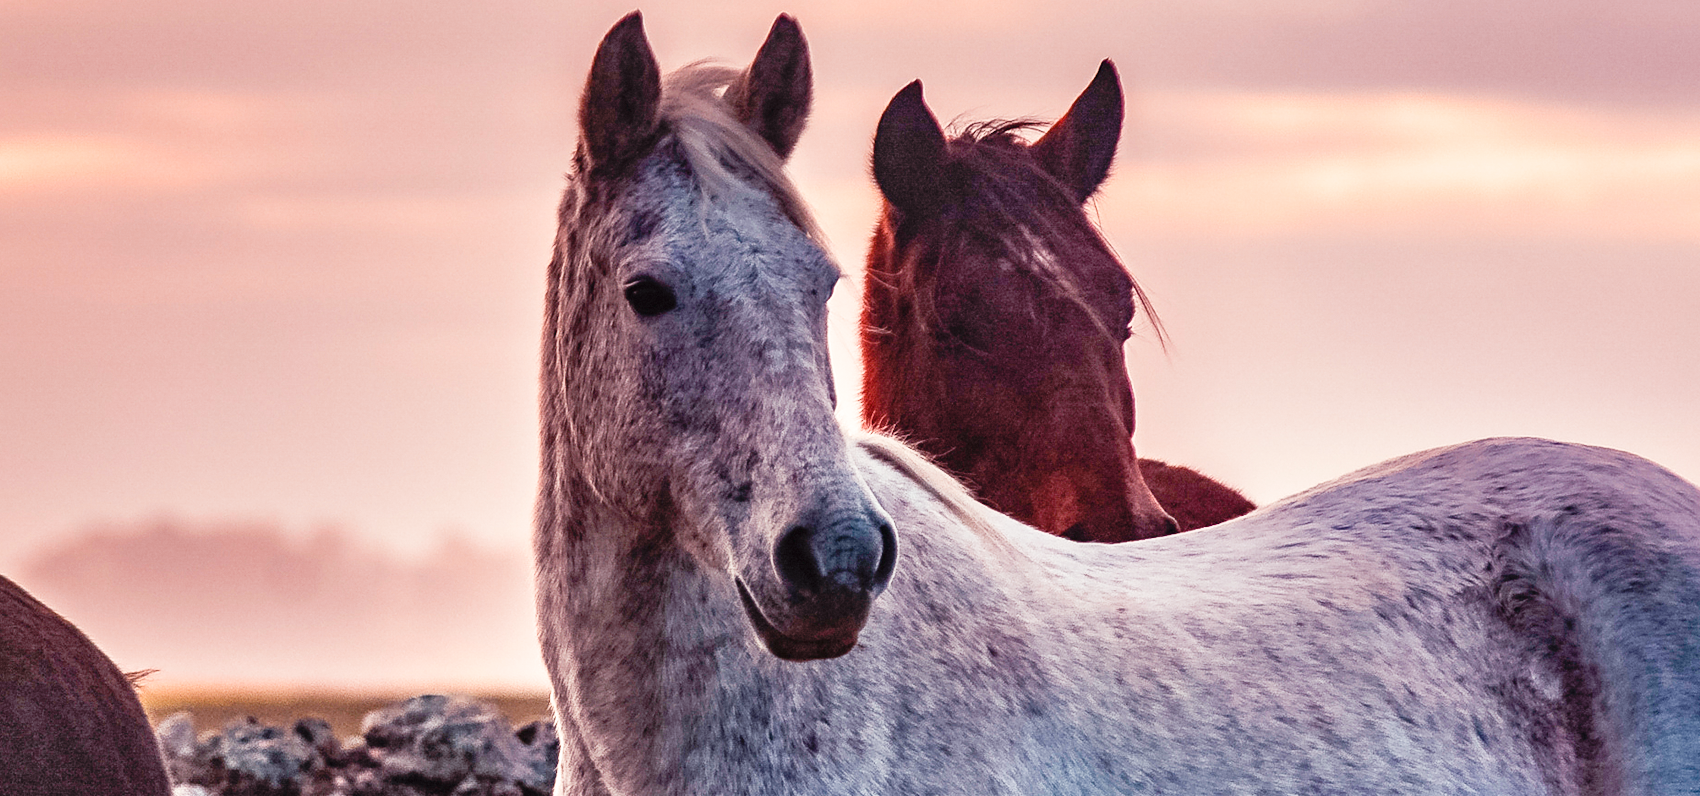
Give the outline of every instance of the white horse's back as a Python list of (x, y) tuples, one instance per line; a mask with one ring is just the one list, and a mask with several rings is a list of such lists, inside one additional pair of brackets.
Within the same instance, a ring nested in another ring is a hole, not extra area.
[[(1005, 701), (1026, 706), (986, 720), (985, 727), (1022, 727), (1007, 744), (1005, 778), (1033, 787), (1109, 792), (1125, 787), (1192, 792), (1295, 791), (1430, 792), (1680, 793), (1700, 786), (1700, 587), (1700, 492), (1661, 468), (1622, 452), (1524, 439), (1482, 441), (1410, 456), (1366, 469), (1210, 530), (1125, 545), (1077, 545), (1008, 522), (993, 523), (1016, 551), (1012, 556), (961, 523), (941, 521), (942, 506), (909, 476), (869, 463), (869, 483), (902, 529), (905, 561), (925, 570), (900, 569), (863, 639), (874, 653), (913, 659), (914, 636), (935, 623), (949, 629), (935, 644), (961, 648), (934, 676), (951, 679), (978, 667), (1021, 672), (1017, 689), (941, 712), (985, 716)], [(916, 606), (940, 603), (939, 589), (955, 587), (966, 597), (949, 615), (928, 617)]]

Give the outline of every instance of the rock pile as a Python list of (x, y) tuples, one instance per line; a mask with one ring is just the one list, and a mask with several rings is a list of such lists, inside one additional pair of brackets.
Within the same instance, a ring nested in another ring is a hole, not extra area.
[(326, 721), (303, 718), (288, 729), (260, 724), (251, 718), (197, 736), (189, 713), (173, 714), (158, 725), (157, 731), (177, 796), (545, 796), (553, 789), (559, 742), (551, 722), (535, 721), (514, 732), (506, 718), (488, 704), (464, 698), (427, 694), (372, 712), (364, 718), (361, 735), (339, 742)]

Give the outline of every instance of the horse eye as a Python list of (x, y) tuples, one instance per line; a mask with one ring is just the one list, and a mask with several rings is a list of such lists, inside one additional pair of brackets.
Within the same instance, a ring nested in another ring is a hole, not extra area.
[(641, 316), (652, 317), (666, 312), (674, 308), (677, 303), (675, 295), (669, 287), (652, 277), (646, 275), (637, 277), (627, 282), (624, 288), (624, 296), (635, 312)]

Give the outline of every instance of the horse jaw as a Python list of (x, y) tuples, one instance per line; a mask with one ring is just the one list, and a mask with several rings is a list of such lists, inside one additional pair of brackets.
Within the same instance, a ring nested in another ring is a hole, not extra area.
[(741, 603), (752, 628), (765, 649), (774, 656), (787, 661), (799, 662), (834, 658), (844, 655), (854, 648), (866, 619), (866, 612), (852, 630), (836, 636), (818, 639), (807, 639), (795, 638), (780, 631), (769, 622), (751, 596), (742, 579), (734, 578)]

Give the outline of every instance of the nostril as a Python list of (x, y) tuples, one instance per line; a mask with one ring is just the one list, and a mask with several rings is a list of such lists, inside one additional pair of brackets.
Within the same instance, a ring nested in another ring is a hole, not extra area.
[(785, 533), (776, 545), (774, 556), (774, 566), (781, 579), (799, 590), (812, 593), (818, 591), (825, 578), (820, 562), (813, 547), (813, 530), (806, 526), (794, 526)]
[(1161, 535), (1171, 535), (1179, 533), (1181, 530), (1177, 521), (1172, 517), (1165, 517), (1162, 527), (1163, 529)]
[(1084, 523), (1075, 523), (1060, 534), (1062, 538), (1077, 542), (1085, 542), (1090, 541), (1087, 529)]

